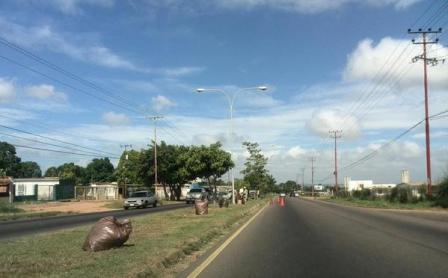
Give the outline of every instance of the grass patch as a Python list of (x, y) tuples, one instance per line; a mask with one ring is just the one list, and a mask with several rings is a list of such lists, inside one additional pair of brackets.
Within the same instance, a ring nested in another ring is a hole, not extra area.
[(250, 202), (244, 206), (235, 206), (227, 209), (210, 206), (208, 215), (198, 216), (194, 215), (194, 208), (188, 208), (142, 216), (132, 218), (133, 232), (129, 240), (124, 247), (96, 253), (86, 252), (81, 249), (84, 240), (91, 226), (84, 226), (69, 230), (22, 238), (16, 240), (2, 241), (0, 248), (0, 277), (86, 277), (164, 277), (174, 275), (173, 266), (190, 258), (199, 250), (203, 250), (223, 234), (227, 233), (234, 224), (245, 219), (256, 212), (266, 202), (261, 200)]
[(123, 200), (114, 200), (112, 201), (111, 201), (104, 205), (103, 207), (111, 209), (123, 209)]
[(340, 204), (344, 205), (353, 206), (366, 207), (373, 208), (396, 209), (409, 209), (413, 210), (420, 209), (434, 209), (434, 202), (430, 201), (425, 201), (414, 203), (408, 203), (390, 202), (386, 200), (362, 200), (354, 198), (324, 198), (322, 200)]
[(24, 210), (20, 208), (15, 207), (14, 205), (6, 202), (0, 201), (0, 212), (1, 214), (8, 213), (15, 213), (24, 212)]

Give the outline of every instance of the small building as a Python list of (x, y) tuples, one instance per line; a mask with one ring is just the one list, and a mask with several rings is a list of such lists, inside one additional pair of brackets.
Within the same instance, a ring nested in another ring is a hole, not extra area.
[(52, 200), (68, 199), (73, 198), (73, 186), (67, 185), (59, 185), (59, 177), (46, 177), (42, 178), (19, 178), (13, 180), (14, 186), (14, 201), (37, 200), (54, 201)]
[(0, 201), (12, 203), (10, 202), (14, 201), (12, 200), (13, 194), (11, 193), (13, 189), (13, 182), (12, 178), (8, 177), (0, 177)]
[(76, 186), (75, 190), (76, 192), (76, 199), (91, 200), (115, 200), (119, 199), (119, 188), (117, 182), (97, 182), (91, 184), (88, 186)]

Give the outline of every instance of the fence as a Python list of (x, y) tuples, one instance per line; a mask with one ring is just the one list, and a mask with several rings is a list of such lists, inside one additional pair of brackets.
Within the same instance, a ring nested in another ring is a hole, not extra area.
[(76, 192), (76, 199), (81, 200), (115, 200), (119, 198), (119, 192), (118, 187), (96, 187), (80, 186), (76, 186), (75, 190)]

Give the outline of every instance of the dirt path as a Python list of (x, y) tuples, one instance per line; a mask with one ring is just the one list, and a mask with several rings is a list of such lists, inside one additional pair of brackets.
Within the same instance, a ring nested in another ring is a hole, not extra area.
[(29, 212), (49, 212), (53, 211), (64, 212), (72, 212), (81, 213), (98, 212), (112, 210), (112, 208), (105, 207), (105, 205), (120, 201), (85, 201), (81, 201), (65, 202), (52, 202), (37, 204), (29, 204), (19, 205), (18, 207), (23, 209)]

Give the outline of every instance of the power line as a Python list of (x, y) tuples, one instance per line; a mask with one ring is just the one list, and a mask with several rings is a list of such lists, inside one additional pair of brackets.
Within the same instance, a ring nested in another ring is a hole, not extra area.
[(12, 144), (14, 147), (19, 148), (23, 148), (36, 150), (53, 152), (58, 153), (69, 154), (83, 156), (89, 157), (93, 157), (97, 158), (99, 156), (85, 154), (81, 153), (70, 152), (66, 151), (57, 150), (44, 148), (35, 147), (20, 145), (16, 144)]

